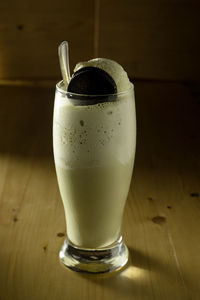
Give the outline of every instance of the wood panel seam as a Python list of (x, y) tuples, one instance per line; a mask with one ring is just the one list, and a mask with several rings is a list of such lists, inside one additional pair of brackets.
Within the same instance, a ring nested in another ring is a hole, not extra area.
[(100, 20), (100, 0), (94, 0), (94, 58), (97, 58), (98, 57), (99, 49), (99, 36)]

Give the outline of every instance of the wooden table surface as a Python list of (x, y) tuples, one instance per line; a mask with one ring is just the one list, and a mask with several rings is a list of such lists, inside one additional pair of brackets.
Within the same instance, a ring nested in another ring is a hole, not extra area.
[(200, 104), (200, 91), (197, 85), (173, 83), (159, 83), (137, 82), (135, 86), (138, 130), (137, 151), (133, 178), (123, 219), (123, 235), (131, 253), (127, 267), (117, 273), (100, 275), (87, 275), (74, 272), (62, 266), (59, 261), (58, 252), (64, 240), (65, 228), (64, 212), (58, 189), (53, 162), (52, 147), (52, 118), (54, 90), (50, 88), (0, 86), (0, 255), (0, 300), (67, 299), (72, 300), (133, 299), (141, 300), (162, 299), (193, 300), (200, 299), (200, 156), (199, 122)]

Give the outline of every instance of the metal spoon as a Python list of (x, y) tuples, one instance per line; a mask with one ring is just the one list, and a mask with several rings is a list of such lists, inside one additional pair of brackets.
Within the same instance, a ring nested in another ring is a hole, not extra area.
[(70, 74), (69, 59), (69, 50), (68, 43), (67, 41), (63, 41), (59, 46), (58, 49), (58, 53), (59, 57), (60, 67), (63, 79), (64, 84), (66, 89), (67, 89), (67, 87), (71, 78)]

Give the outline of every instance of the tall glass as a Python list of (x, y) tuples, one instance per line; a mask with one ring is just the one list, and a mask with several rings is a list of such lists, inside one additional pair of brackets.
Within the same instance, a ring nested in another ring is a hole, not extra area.
[[(114, 95), (107, 95), (103, 96), (95, 95), (89, 98), (102, 103), (87, 105), (72, 105), (69, 95), (64, 89), (62, 81), (56, 85), (53, 125), (53, 141), (55, 165), (59, 187), (65, 211), (67, 230), (67, 237), (60, 251), (60, 260), (69, 268), (78, 271), (97, 273), (112, 271), (125, 265), (128, 259), (128, 250), (122, 239), (121, 232), (121, 227), (124, 208), (130, 185), (134, 161), (136, 141), (136, 116), (135, 111), (134, 88), (132, 83), (129, 90), (115, 95), (115, 101), (112, 101)], [(81, 99), (89, 96), (81, 94)], [(77, 101), (79, 96), (74, 94)]]

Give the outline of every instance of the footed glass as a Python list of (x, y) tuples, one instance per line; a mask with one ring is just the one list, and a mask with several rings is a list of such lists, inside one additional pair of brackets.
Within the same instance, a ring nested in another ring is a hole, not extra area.
[(94, 273), (111, 272), (124, 266), (128, 260), (128, 250), (122, 239), (121, 228), (124, 208), (130, 185), (134, 161), (136, 141), (136, 117), (135, 110), (134, 89), (132, 83), (129, 90), (112, 95), (82, 95), (67, 93), (64, 89), (62, 80), (56, 87), (53, 124), (53, 141), (54, 157), (58, 183), (66, 217), (67, 237), (60, 251), (59, 258), (64, 265), (76, 271)]

